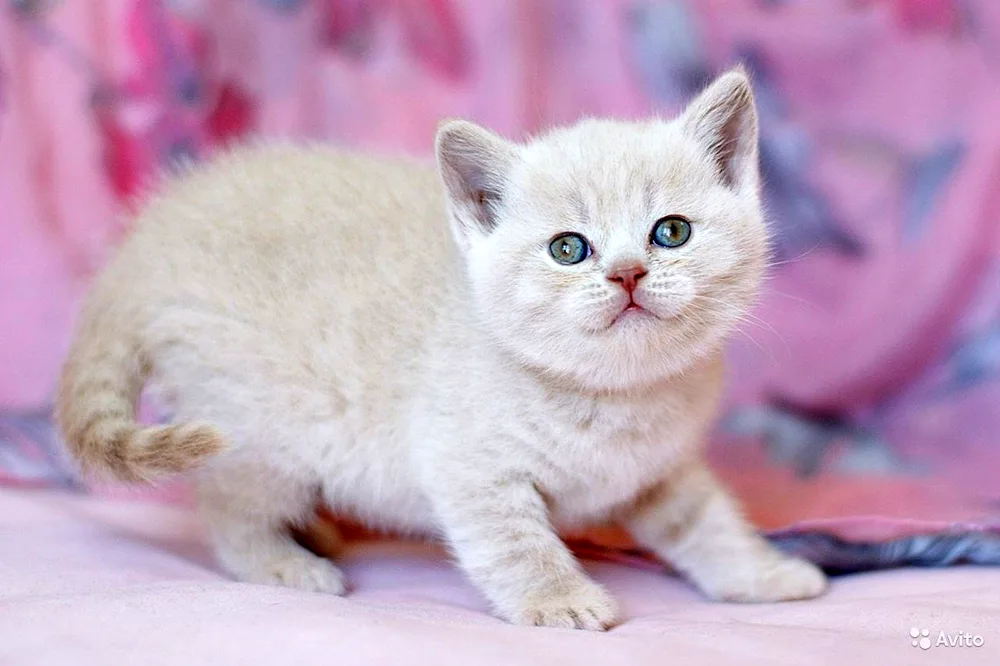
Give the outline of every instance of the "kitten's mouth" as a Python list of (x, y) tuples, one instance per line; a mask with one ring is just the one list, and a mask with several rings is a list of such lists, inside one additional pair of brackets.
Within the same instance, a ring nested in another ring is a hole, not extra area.
[(654, 319), (658, 317), (655, 314), (635, 302), (631, 300), (612, 320), (608, 326), (609, 329), (620, 323), (633, 320), (645, 319), (649, 318)]

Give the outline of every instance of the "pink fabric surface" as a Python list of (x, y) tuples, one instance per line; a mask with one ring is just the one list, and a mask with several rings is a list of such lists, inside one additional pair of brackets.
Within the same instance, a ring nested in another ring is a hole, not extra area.
[[(624, 606), (625, 622), (607, 634), (509, 626), (487, 614), (484, 602), (436, 547), (399, 542), (367, 542), (350, 545), (344, 563), (352, 589), (346, 599), (229, 581), (211, 562), (195, 515), (182, 509), (139, 502), (123, 503), (53, 491), (0, 489), (0, 661), (4, 666), (229, 664), (254, 665), (373, 663), (421, 664), (756, 664), (779, 665), (867, 663), (892, 664), (1000, 664), (1000, 571), (993, 569), (904, 570), (838, 579), (826, 597), (808, 602), (751, 606), (708, 603), (684, 583), (651, 568), (590, 561), (586, 569), (614, 592)], [(983, 647), (933, 647), (926, 652), (911, 646), (910, 627), (983, 636)]]

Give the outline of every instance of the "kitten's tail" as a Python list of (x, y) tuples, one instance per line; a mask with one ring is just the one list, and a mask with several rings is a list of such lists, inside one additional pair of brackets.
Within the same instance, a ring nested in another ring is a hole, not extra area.
[(135, 410), (150, 367), (141, 347), (139, 336), (118, 307), (104, 303), (93, 293), (91, 301), (81, 314), (81, 321), (62, 372), (56, 398), (56, 421), (70, 452), (84, 470), (130, 482), (150, 481), (160, 476), (189, 469), (220, 451), (225, 446), (221, 435), (210, 425), (192, 424), (145, 426), (136, 421)]

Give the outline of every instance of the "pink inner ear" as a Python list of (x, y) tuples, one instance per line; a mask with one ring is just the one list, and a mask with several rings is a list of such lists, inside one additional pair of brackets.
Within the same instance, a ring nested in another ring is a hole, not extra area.
[(514, 148), (498, 136), (471, 123), (459, 121), (445, 126), (440, 130), (437, 143), (438, 158), (441, 172), (450, 195), (464, 210), (460, 211), (463, 225), (474, 224), (480, 232), (489, 232), (497, 225), (491, 205), (500, 199), (514, 156)]
[(722, 182), (731, 188), (750, 182), (756, 182), (756, 168), (757, 121), (752, 91), (744, 74), (728, 73), (720, 77), (690, 104), (683, 117), (684, 128), (703, 145), (717, 165)]
[(738, 185), (742, 169), (748, 168), (745, 159), (747, 152), (752, 150), (752, 146), (746, 146), (747, 142), (756, 140), (746, 135), (752, 132), (752, 127), (748, 127), (747, 116), (750, 111), (745, 108), (736, 110), (726, 118), (719, 130), (717, 138), (710, 150), (717, 164), (724, 183), (731, 188)]

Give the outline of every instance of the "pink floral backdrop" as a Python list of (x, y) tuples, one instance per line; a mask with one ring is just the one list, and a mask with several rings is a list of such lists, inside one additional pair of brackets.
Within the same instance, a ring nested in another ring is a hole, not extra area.
[(436, 122), (444, 116), (467, 116), (515, 138), (584, 115), (640, 116), (674, 112), (706, 79), (737, 60), (753, 70), (762, 122), (762, 163), (776, 243), (776, 261), (763, 303), (732, 346), (731, 396), (713, 446), (713, 458), (763, 521), (776, 525), (807, 518), (872, 513), (898, 517), (995, 520), (1000, 512), (1000, 198), (1000, 7), (994, 0), (611, 0), (583, 2), (572, 0), (0, 0), (0, 478), (9, 483), (78, 484), (47, 421), (52, 388), (82, 290), (124, 233), (151, 177), (183, 157), (205, 158), (221, 145), (248, 135), (292, 136), (428, 157)]

